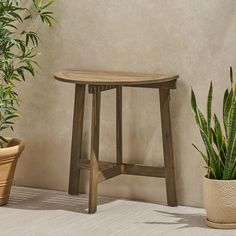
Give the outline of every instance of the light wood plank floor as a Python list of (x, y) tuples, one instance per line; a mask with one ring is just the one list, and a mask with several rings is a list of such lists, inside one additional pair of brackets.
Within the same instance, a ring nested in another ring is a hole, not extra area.
[(180, 206), (175, 208), (155, 204), (115, 199), (104, 197), (99, 197), (99, 203), (98, 212), (93, 215), (86, 214), (87, 206), (87, 195), (73, 196), (69, 196), (65, 193), (61, 192), (19, 187), (13, 187), (9, 205), (0, 208), (0, 235), (5, 236), (100, 236), (157, 236), (161, 235), (166, 236), (197, 236), (201, 235), (206, 236), (236, 236), (236, 230), (220, 230), (210, 229), (205, 226), (205, 213), (203, 209), (184, 207)]

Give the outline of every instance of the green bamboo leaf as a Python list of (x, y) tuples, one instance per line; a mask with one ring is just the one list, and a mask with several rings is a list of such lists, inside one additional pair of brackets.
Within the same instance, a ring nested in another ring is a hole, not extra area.
[(45, 9), (49, 6), (55, 1), (52, 0), (50, 1), (41, 7), (41, 9)]
[(32, 19), (32, 15), (30, 14), (28, 15), (23, 19), (25, 20)]
[(5, 120), (7, 121), (8, 120), (19, 117), (19, 115), (17, 114), (11, 114), (13, 115), (6, 116)]
[(5, 143), (9, 143), (7, 142), (9, 141), (2, 136), (0, 136), (0, 140)]
[[(3, 0), (0, 3), (0, 81), (0, 131), (8, 129), (13, 129), (13, 119), (20, 116), (17, 112), (17, 107), (20, 101), (18, 95), (15, 91), (15, 82), (25, 80), (28, 75), (28, 71), (33, 77), (35, 74), (35, 68), (37, 65), (35, 58), (38, 54), (35, 52), (35, 48), (38, 47), (39, 38), (36, 32), (32, 31), (26, 32), (24, 28), (24, 22), (40, 18), (42, 16), (45, 22), (50, 26), (53, 19), (53, 13), (47, 8), (52, 4), (52, 0), (47, 1), (41, 0), (33, 0), (34, 7), (38, 16), (33, 19), (30, 9), (20, 7), (22, 3), (21, 1)], [(5, 141), (0, 132), (0, 146), (4, 147)], [(23, 25), (23, 30), (19, 31)]]

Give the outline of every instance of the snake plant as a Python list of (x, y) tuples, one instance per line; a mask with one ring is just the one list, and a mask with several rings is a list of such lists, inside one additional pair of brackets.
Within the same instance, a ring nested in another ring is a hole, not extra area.
[(35, 76), (35, 66), (37, 66), (35, 59), (37, 55), (36, 50), (39, 45), (39, 37), (36, 29), (30, 27), (30, 22), (39, 19), (42, 23), (46, 23), (48, 26), (52, 26), (52, 12), (48, 11), (48, 7), (52, 4), (53, 0), (31, 0), (33, 8), (24, 8), (25, 1), (17, 0), (0, 0), (0, 147), (3, 147), (8, 141), (3, 137), (3, 132), (8, 129), (13, 129), (14, 122), (13, 118), (20, 117), (16, 107), (19, 105), (19, 97), (15, 90), (17, 80), (18, 81), (23, 81), (30, 76), (28, 75)]
[(213, 87), (211, 81), (207, 101), (207, 108), (206, 115), (201, 111), (197, 103), (195, 95), (193, 89), (191, 92), (191, 101), (192, 109), (194, 113), (196, 122), (200, 131), (201, 136), (206, 149), (205, 152), (201, 151), (193, 144), (193, 145), (200, 153), (206, 163), (207, 173), (207, 177), (212, 179), (225, 180), (229, 180), (236, 179), (236, 83), (233, 79), (233, 74), (232, 67), (230, 67), (230, 82), (231, 86), (225, 90), (223, 101), (223, 125), (221, 125), (219, 120), (216, 114), (212, 115), (212, 109)]

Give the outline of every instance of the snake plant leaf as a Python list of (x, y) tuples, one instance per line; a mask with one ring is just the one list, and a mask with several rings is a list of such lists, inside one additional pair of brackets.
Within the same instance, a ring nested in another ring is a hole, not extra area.
[(225, 139), (223, 135), (222, 134), (221, 127), (220, 129), (220, 124), (215, 114), (214, 117), (214, 122), (215, 124), (214, 129), (210, 129), (212, 130), (213, 142), (214, 144), (217, 148), (218, 153), (217, 154), (219, 161), (219, 167), (218, 165), (220, 176), (223, 176), (223, 172), (225, 164), (224, 165), (225, 161), (226, 152), (225, 147)]
[(206, 163), (207, 165), (209, 160), (208, 157), (208, 156), (203, 153), (195, 144), (192, 144), (195, 149), (201, 154), (203, 158)]
[(219, 150), (221, 150), (223, 143), (223, 136), (222, 131), (219, 120), (218, 119), (215, 113), (214, 116), (214, 132), (216, 136), (216, 144)]
[(204, 169), (205, 167), (208, 171), (207, 178), (208, 178), (212, 177), (210, 175), (210, 172), (212, 174), (214, 179), (217, 179), (214, 169), (209, 166), (205, 166)]
[(233, 73), (232, 66), (230, 66), (230, 79), (232, 85), (233, 83)]
[(231, 108), (233, 96), (233, 89), (231, 89), (226, 99), (224, 104), (223, 117), (225, 129), (226, 137), (228, 137), (229, 129), (229, 113)]
[(201, 130), (206, 134), (209, 139), (210, 143), (212, 143), (212, 137), (211, 130), (209, 130), (208, 126), (207, 121), (204, 115), (199, 108), (197, 108), (197, 112), (199, 121), (199, 126), (200, 130)]
[(212, 111), (212, 104), (213, 90), (212, 81), (211, 81), (209, 90), (208, 94), (207, 105), (207, 119), (208, 133), (210, 140), (211, 144), (212, 142), (211, 127)]
[(213, 90), (212, 81), (211, 81), (209, 90), (208, 94), (207, 105), (207, 118), (208, 128), (210, 128), (211, 124), (211, 116), (212, 104)]
[(223, 179), (230, 179), (231, 177), (234, 164), (235, 160), (236, 152), (236, 97), (234, 93), (232, 100), (233, 100), (232, 103), (230, 111), (228, 117), (228, 144), (226, 157), (225, 168), (223, 176)]
[(211, 128), (212, 135), (213, 139), (213, 143), (214, 143), (216, 147), (218, 147), (217, 144), (218, 146), (217, 138), (216, 134), (213, 128)]
[(191, 106), (193, 111), (195, 115), (195, 118), (196, 122), (198, 125), (199, 127), (199, 121), (200, 123), (199, 118), (197, 106), (196, 97), (193, 90), (191, 90)]
[(236, 161), (235, 159), (232, 169), (232, 173), (230, 179), (236, 179)]
[(224, 94), (223, 103), (223, 116), (224, 114), (226, 104), (226, 101), (229, 95), (229, 91), (230, 90), (226, 89)]
[(196, 97), (194, 92), (192, 88), (191, 91), (191, 105), (194, 112), (196, 115), (197, 110), (197, 106)]
[[(200, 153), (203, 158), (207, 164), (207, 177), (215, 179), (226, 179), (224, 180), (236, 179), (236, 82), (233, 81), (233, 71), (230, 67), (230, 74), (231, 88), (225, 90), (223, 101), (223, 124), (224, 130), (223, 130), (219, 119), (215, 113), (212, 120), (212, 110), (211, 112), (212, 104), (213, 86), (211, 82), (208, 93), (207, 102), (207, 112), (206, 117), (203, 112), (199, 109), (193, 89), (191, 92), (191, 103), (192, 107), (198, 127), (199, 127), (201, 136), (206, 149), (206, 155), (201, 151), (194, 145), (193, 145)], [(213, 120), (213, 128), (211, 124)]]
[(207, 178), (211, 178), (216, 179), (216, 175), (215, 174), (214, 169), (209, 166), (204, 166), (205, 169), (207, 169)]
[(215, 170), (215, 177), (218, 178), (219, 176), (219, 172), (218, 168), (219, 162), (217, 159), (218, 159), (217, 155), (213, 147), (210, 142), (209, 138), (201, 128), (200, 130), (202, 137), (204, 143), (208, 154), (209, 155), (210, 163), (207, 165), (210, 166)]

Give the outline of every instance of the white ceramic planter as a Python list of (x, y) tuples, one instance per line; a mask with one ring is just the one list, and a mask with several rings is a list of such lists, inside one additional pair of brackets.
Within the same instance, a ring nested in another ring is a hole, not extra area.
[(209, 179), (204, 176), (203, 187), (204, 204), (207, 214), (207, 226), (215, 228), (236, 228), (236, 180), (219, 180)]

